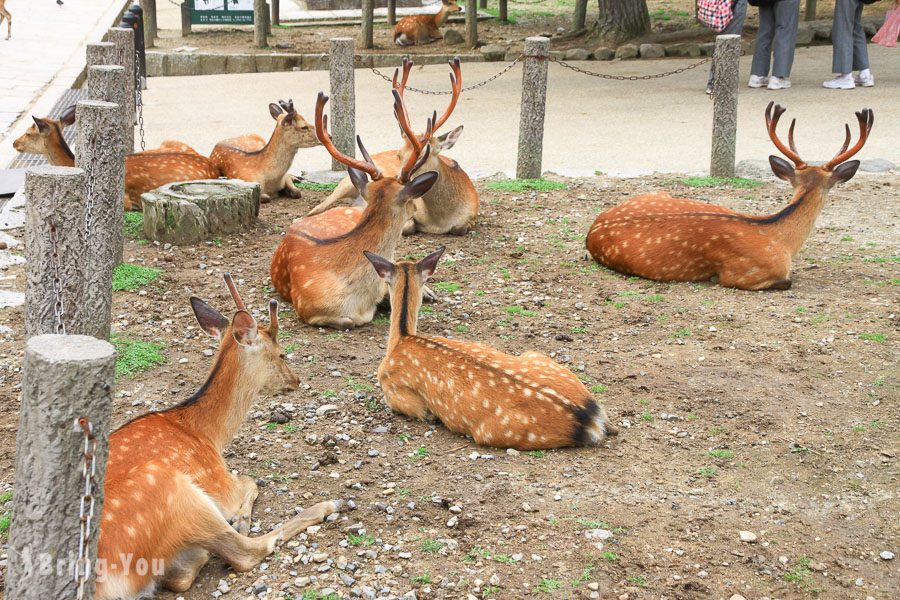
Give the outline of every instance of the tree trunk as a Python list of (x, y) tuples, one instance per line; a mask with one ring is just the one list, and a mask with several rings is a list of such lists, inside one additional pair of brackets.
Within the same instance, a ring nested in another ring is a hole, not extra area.
[(599, 14), (596, 26), (598, 34), (603, 42), (615, 45), (632, 38), (649, 33), (650, 29), (650, 20), (646, 0), (598, 0), (599, 8)]

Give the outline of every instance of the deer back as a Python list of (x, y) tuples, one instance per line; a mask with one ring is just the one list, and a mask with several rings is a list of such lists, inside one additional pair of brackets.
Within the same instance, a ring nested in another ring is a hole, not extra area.
[(125, 159), (125, 210), (141, 210), (141, 194), (145, 193), (166, 184), (177, 182), (219, 178), (219, 171), (208, 158), (193, 152), (168, 152), (161, 150), (127, 155)]

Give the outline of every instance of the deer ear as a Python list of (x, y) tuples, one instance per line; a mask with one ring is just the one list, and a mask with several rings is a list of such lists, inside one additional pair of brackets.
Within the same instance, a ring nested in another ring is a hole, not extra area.
[(396, 268), (392, 262), (380, 256), (368, 251), (363, 251), (365, 256), (373, 266), (380, 277), (387, 280), (391, 278)]
[(235, 315), (232, 321), (232, 335), (237, 343), (244, 346), (250, 346), (255, 342), (258, 336), (258, 331), (255, 319), (246, 311), (238, 311)]
[(270, 103), (269, 106), (270, 114), (272, 118), (277, 120), (278, 116), (284, 112), (282, 108), (279, 104), (275, 103)]
[(845, 182), (854, 177), (860, 165), (860, 160), (851, 160), (843, 163), (835, 167), (830, 177), (832, 185)]
[(424, 280), (427, 280), (434, 272), (439, 260), (445, 251), (445, 246), (441, 246), (434, 252), (428, 255), (416, 264), (417, 268), (422, 275)]
[(457, 142), (463, 131), (463, 127), (462, 125), (447, 133), (438, 137), (439, 147), (440, 151), (451, 149)]
[(191, 297), (190, 302), (196, 318), (202, 329), (216, 339), (221, 339), (222, 335), (227, 329), (229, 324), (228, 319), (204, 301), (196, 297)]
[(65, 126), (70, 126), (75, 122), (76, 114), (76, 105), (69, 105), (61, 114), (59, 119), (61, 124)]
[(403, 189), (397, 197), (398, 202), (406, 202), (415, 198), (419, 198), (429, 191), (437, 180), (438, 176), (437, 172), (430, 171), (418, 176), (408, 183), (404, 185)]
[(368, 177), (365, 172), (348, 166), (348, 173), (352, 183), (357, 190), (361, 197), (365, 198), (365, 192), (368, 182)]
[(770, 155), (769, 159), (770, 165), (774, 174), (781, 179), (792, 183), (794, 179), (795, 173), (794, 167), (785, 160), (778, 156)]
[(38, 129), (40, 133), (45, 133), (49, 132), (50, 128), (49, 123), (43, 119), (36, 117), (32, 117), (34, 122)]

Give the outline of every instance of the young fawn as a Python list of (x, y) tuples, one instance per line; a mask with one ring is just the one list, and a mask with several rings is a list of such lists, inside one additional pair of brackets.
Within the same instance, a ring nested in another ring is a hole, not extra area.
[[(244, 305), (229, 274), (224, 276), (238, 309), (230, 321), (198, 297), (190, 300), (200, 327), (221, 341), (207, 381), (194, 395), (176, 407), (138, 417), (111, 434), (97, 559), (105, 566), (106, 577), (98, 581), (97, 600), (130, 600), (151, 596), (156, 584), (175, 592), (185, 592), (212, 554), (223, 558), (234, 570), (244, 572), (256, 566), (281, 543), (340, 510), (343, 502), (335, 500), (315, 504), (266, 535), (248, 538), (253, 505), (259, 491), (253, 477), (232, 474), (221, 455), (243, 422), (250, 407), (263, 388), (274, 385), (295, 389), (299, 382), (286, 363), (277, 340), (278, 329), (277, 302), (273, 299), (269, 305), (270, 327), (259, 326)], [(143, 561), (164, 566), (164, 575), (157, 581), (151, 573), (127, 567)]]
[(424, 44), (443, 39), (440, 28), (444, 26), (451, 13), (459, 13), (462, 9), (457, 5), (457, 0), (442, 0), (442, 4), (438, 13), (432, 14), (408, 16), (399, 20), (394, 27), (394, 40), (397, 45), (404, 46)]
[(271, 262), (271, 277), (274, 287), (281, 296), (291, 301), (299, 317), (311, 325), (347, 329), (372, 321), (378, 303), (383, 299), (387, 291), (385, 284), (369, 267), (362, 254), (363, 250), (371, 249), (392, 257), (404, 225), (413, 212), (412, 200), (427, 192), (438, 178), (436, 173), (428, 172), (414, 178), (410, 175), (429, 157), (427, 147), (421, 155), (412, 154), (398, 177), (383, 176), (365, 149), (361, 140), (357, 138), (364, 160), (357, 160), (340, 153), (334, 146), (327, 130), (327, 118), (322, 114), (328, 97), (320, 92), (317, 100), (315, 120), (316, 134), (331, 155), (347, 166), (351, 178), (359, 193), (368, 202), (364, 212), (349, 208), (336, 208), (319, 215), (295, 220), (277, 248)]
[[(403, 58), (403, 78), (398, 83), (398, 72), (394, 73), (393, 88), (399, 96), (404, 109), (396, 116), (401, 129), (404, 145), (398, 150), (382, 152), (372, 156), (375, 163), (384, 174), (396, 174), (412, 153), (420, 153), (424, 145), (430, 146), (430, 158), (419, 168), (419, 172), (434, 171), (438, 173), (438, 180), (429, 192), (414, 201), (415, 209), (412, 219), (404, 228), (404, 234), (408, 235), (416, 231), (439, 234), (465, 235), (474, 224), (480, 208), (480, 198), (471, 180), (456, 161), (444, 156), (440, 153), (453, 147), (462, 133), (462, 125), (441, 136), (436, 135), (437, 130), (448, 120), (456, 105), (462, 89), (462, 80), (459, 59), (450, 60), (452, 94), (450, 104), (440, 119), (436, 119), (431, 136), (425, 137), (417, 135), (412, 131), (403, 99), (403, 95), (413, 63), (407, 58)], [(349, 178), (344, 178), (328, 198), (307, 214), (319, 214), (339, 201), (356, 198), (357, 192)]]
[(5, 18), (7, 21), (7, 34), (6, 38), (8, 41), (11, 37), (11, 14), (9, 10), (5, 7), (6, 0), (0, 0), (0, 24), (1, 26)]
[(616, 431), (609, 421), (604, 408), (595, 401), (583, 384), (572, 372), (541, 353), (527, 352), (518, 357), (506, 354), (485, 345), (417, 334), (417, 322), (422, 286), (433, 273), (444, 247), (416, 263), (404, 261), (397, 264), (370, 252), (364, 253), (378, 274), (391, 286), (391, 325), (386, 354), (378, 370), (378, 378), (388, 404), (394, 410), (423, 420), (432, 415), (453, 431), (471, 436), (480, 445), (523, 450), (542, 449), (601, 443), (606, 434), (615, 435)]
[(225, 177), (260, 183), (261, 189), (261, 201), (267, 202), (280, 193), (291, 198), (300, 198), (301, 192), (294, 184), (294, 178), (287, 173), (298, 149), (312, 147), (318, 144), (311, 125), (295, 111), (292, 100), (269, 104), (271, 117), (276, 120), (276, 126), (268, 142), (255, 133), (221, 141), (215, 145), (210, 158)]
[(766, 109), (767, 130), (773, 143), (795, 166), (776, 156), (769, 156), (771, 168), (778, 177), (792, 184), (795, 192), (790, 204), (777, 213), (765, 216), (739, 214), (724, 207), (686, 199), (676, 199), (663, 192), (636, 197), (602, 213), (597, 217), (587, 236), (587, 249), (598, 262), (617, 271), (660, 281), (703, 281), (718, 278), (719, 285), (748, 290), (785, 290), (791, 287), (791, 261), (810, 234), (831, 188), (852, 178), (859, 167), (859, 160), (847, 161), (865, 145), (874, 121), (873, 112), (868, 108), (856, 113), (861, 134), (855, 146), (847, 150), (852, 136), (846, 125), (846, 139), (838, 154), (821, 168), (808, 165), (798, 156), (793, 137), (795, 121), (789, 127), (789, 149), (780, 141), (776, 132), (778, 122), (785, 109), (771, 102)]
[[(141, 195), (168, 183), (206, 179), (215, 179), (219, 177), (219, 171), (209, 159), (199, 154), (191, 147), (178, 141), (166, 140), (156, 149), (125, 155), (125, 195), (124, 202), (126, 210), (141, 210)], [(58, 119), (33, 117), (34, 123), (24, 134), (14, 141), (13, 146), (19, 152), (45, 155), (50, 164), (58, 166), (75, 166), (75, 157), (63, 136), (63, 128), (75, 122), (75, 105), (67, 108)]]

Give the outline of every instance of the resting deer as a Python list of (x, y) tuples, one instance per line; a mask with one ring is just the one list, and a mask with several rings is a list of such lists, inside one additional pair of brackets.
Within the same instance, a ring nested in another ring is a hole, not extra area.
[(276, 120), (276, 126), (268, 142), (255, 133), (224, 140), (216, 144), (209, 158), (225, 177), (260, 183), (261, 191), (261, 201), (268, 202), (280, 193), (292, 198), (300, 198), (301, 192), (294, 184), (294, 178), (287, 173), (298, 149), (312, 147), (318, 144), (311, 125), (295, 111), (292, 100), (269, 104), (271, 117)]
[(528, 351), (519, 357), (506, 354), (485, 345), (417, 334), (417, 322), (423, 284), (433, 274), (444, 247), (416, 263), (404, 261), (397, 264), (370, 252), (364, 253), (377, 273), (390, 284), (391, 325), (386, 354), (378, 370), (378, 378), (389, 406), (394, 410), (423, 420), (432, 415), (453, 431), (471, 436), (478, 444), (523, 450), (542, 449), (600, 443), (607, 434), (616, 435), (603, 407), (596, 402), (580, 380), (570, 371), (543, 354)]
[[(173, 408), (138, 417), (111, 434), (105, 488), (105, 501), (100, 527), (97, 556), (107, 575), (98, 582), (97, 600), (129, 600), (151, 596), (157, 583), (174, 592), (185, 592), (213, 553), (239, 572), (250, 570), (275, 550), (278, 542), (286, 541), (342, 508), (340, 499), (315, 504), (269, 533), (255, 538), (248, 537), (253, 505), (259, 491), (253, 477), (232, 474), (221, 455), (238, 431), (255, 399), (265, 387), (280, 386), (296, 390), (299, 381), (286, 363), (278, 342), (278, 303), (273, 299), (269, 305), (270, 327), (259, 326), (242, 301), (229, 274), (224, 276), (238, 309), (230, 321), (200, 298), (191, 297), (193, 311), (202, 329), (221, 341), (208, 378), (197, 393)], [(165, 573), (157, 582), (152, 573), (134, 567), (142, 562), (164, 565)]]
[[(208, 158), (199, 154), (190, 146), (174, 140), (166, 140), (156, 149), (125, 155), (125, 193), (124, 204), (126, 210), (141, 210), (141, 195), (168, 183), (206, 179), (215, 179), (219, 177), (219, 171)], [(75, 157), (63, 136), (63, 128), (75, 122), (75, 105), (67, 108), (58, 119), (33, 117), (34, 123), (24, 134), (14, 141), (13, 146), (18, 152), (44, 155), (51, 164), (57, 166), (75, 166)]]
[[(469, 177), (456, 161), (441, 155), (442, 151), (452, 148), (460, 137), (463, 127), (459, 127), (441, 136), (436, 135), (437, 130), (448, 120), (456, 105), (462, 89), (462, 77), (458, 58), (451, 60), (451, 102), (441, 118), (435, 120), (431, 136), (419, 136), (412, 131), (403, 100), (403, 95), (413, 62), (404, 57), (402, 79), (398, 82), (398, 72), (394, 73), (393, 90), (400, 98), (403, 111), (397, 117), (404, 143), (399, 150), (382, 152), (371, 157), (384, 174), (396, 174), (411, 154), (421, 152), (424, 145), (430, 146), (430, 158), (420, 167), (419, 172), (436, 171), (439, 179), (427, 194), (415, 201), (415, 210), (412, 220), (405, 226), (404, 235), (419, 232), (442, 234), (465, 235), (474, 224), (480, 205), (479, 195)], [(349, 178), (344, 178), (328, 198), (307, 214), (313, 215), (320, 213), (340, 201), (356, 198), (357, 192)]]
[(1, 26), (5, 18), (7, 21), (7, 34), (6, 38), (8, 41), (11, 37), (11, 14), (5, 6), (6, 0), (0, 0), (0, 24)]
[(320, 215), (295, 220), (277, 248), (271, 262), (271, 277), (273, 285), (281, 296), (291, 301), (298, 315), (303, 321), (312, 325), (346, 329), (371, 322), (378, 304), (388, 293), (385, 284), (369, 267), (362, 254), (363, 250), (370, 249), (392, 258), (404, 225), (413, 212), (413, 200), (428, 191), (437, 179), (437, 173), (429, 172), (413, 178), (412, 174), (428, 157), (428, 146), (421, 155), (411, 154), (398, 177), (384, 176), (373, 162), (358, 136), (357, 140), (364, 160), (348, 157), (336, 149), (327, 130), (327, 117), (322, 114), (328, 98), (320, 91), (316, 105), (315, 124), (317, 137), (332, 156), (347, 167), (354, 185), (367, 204), (363, 212), (350, 208), (334, 208)]
[(459, 13), (462, 9), (457, 5), (457, 0), (442, 0), (441, 7), (438, 13), (431, 14), (407, 16), (399, 20), (394, 27), (394, 40), (397, 45), (406, 46), (430, 43), (443, 39), (440, 28), (444, 26), (451, 13)]
[(598, 262), (617, 271), (660, 281), (704, 281), (717, 277), (719, 285), (748, 290), (783, 290), (791, 287), (791, 261), (810, 234), (831, 188), (852, 178), (859, 167), (859, 160), (847, 161), (865, 145), (875, 119), (870, 108), (856, 113), (861, 134), (855, 146), (848, 150), (851, 134), (847, 125), (845, 142), (836, 156), (822, 167), (809, 166), (798, 155), (793, 138), (794, 120), (789, 128), (789, 149), (780, 141), (776, 132), (778, 122), (785, 109), (771, 102), (766, 109), (766, 120), (769, 136), (776, 147), (793, 162), (794, 166), (774, 155), (768, 158), (775, 175), (791, 184), (795, 191), (792, 202), (778, 213), (762, 216), (740, 214), (724, 207), (691, 200), (673, 198), (664, 192), (636, 197), (602, 213), (596, 219), (587, 236), (587, 249)]

